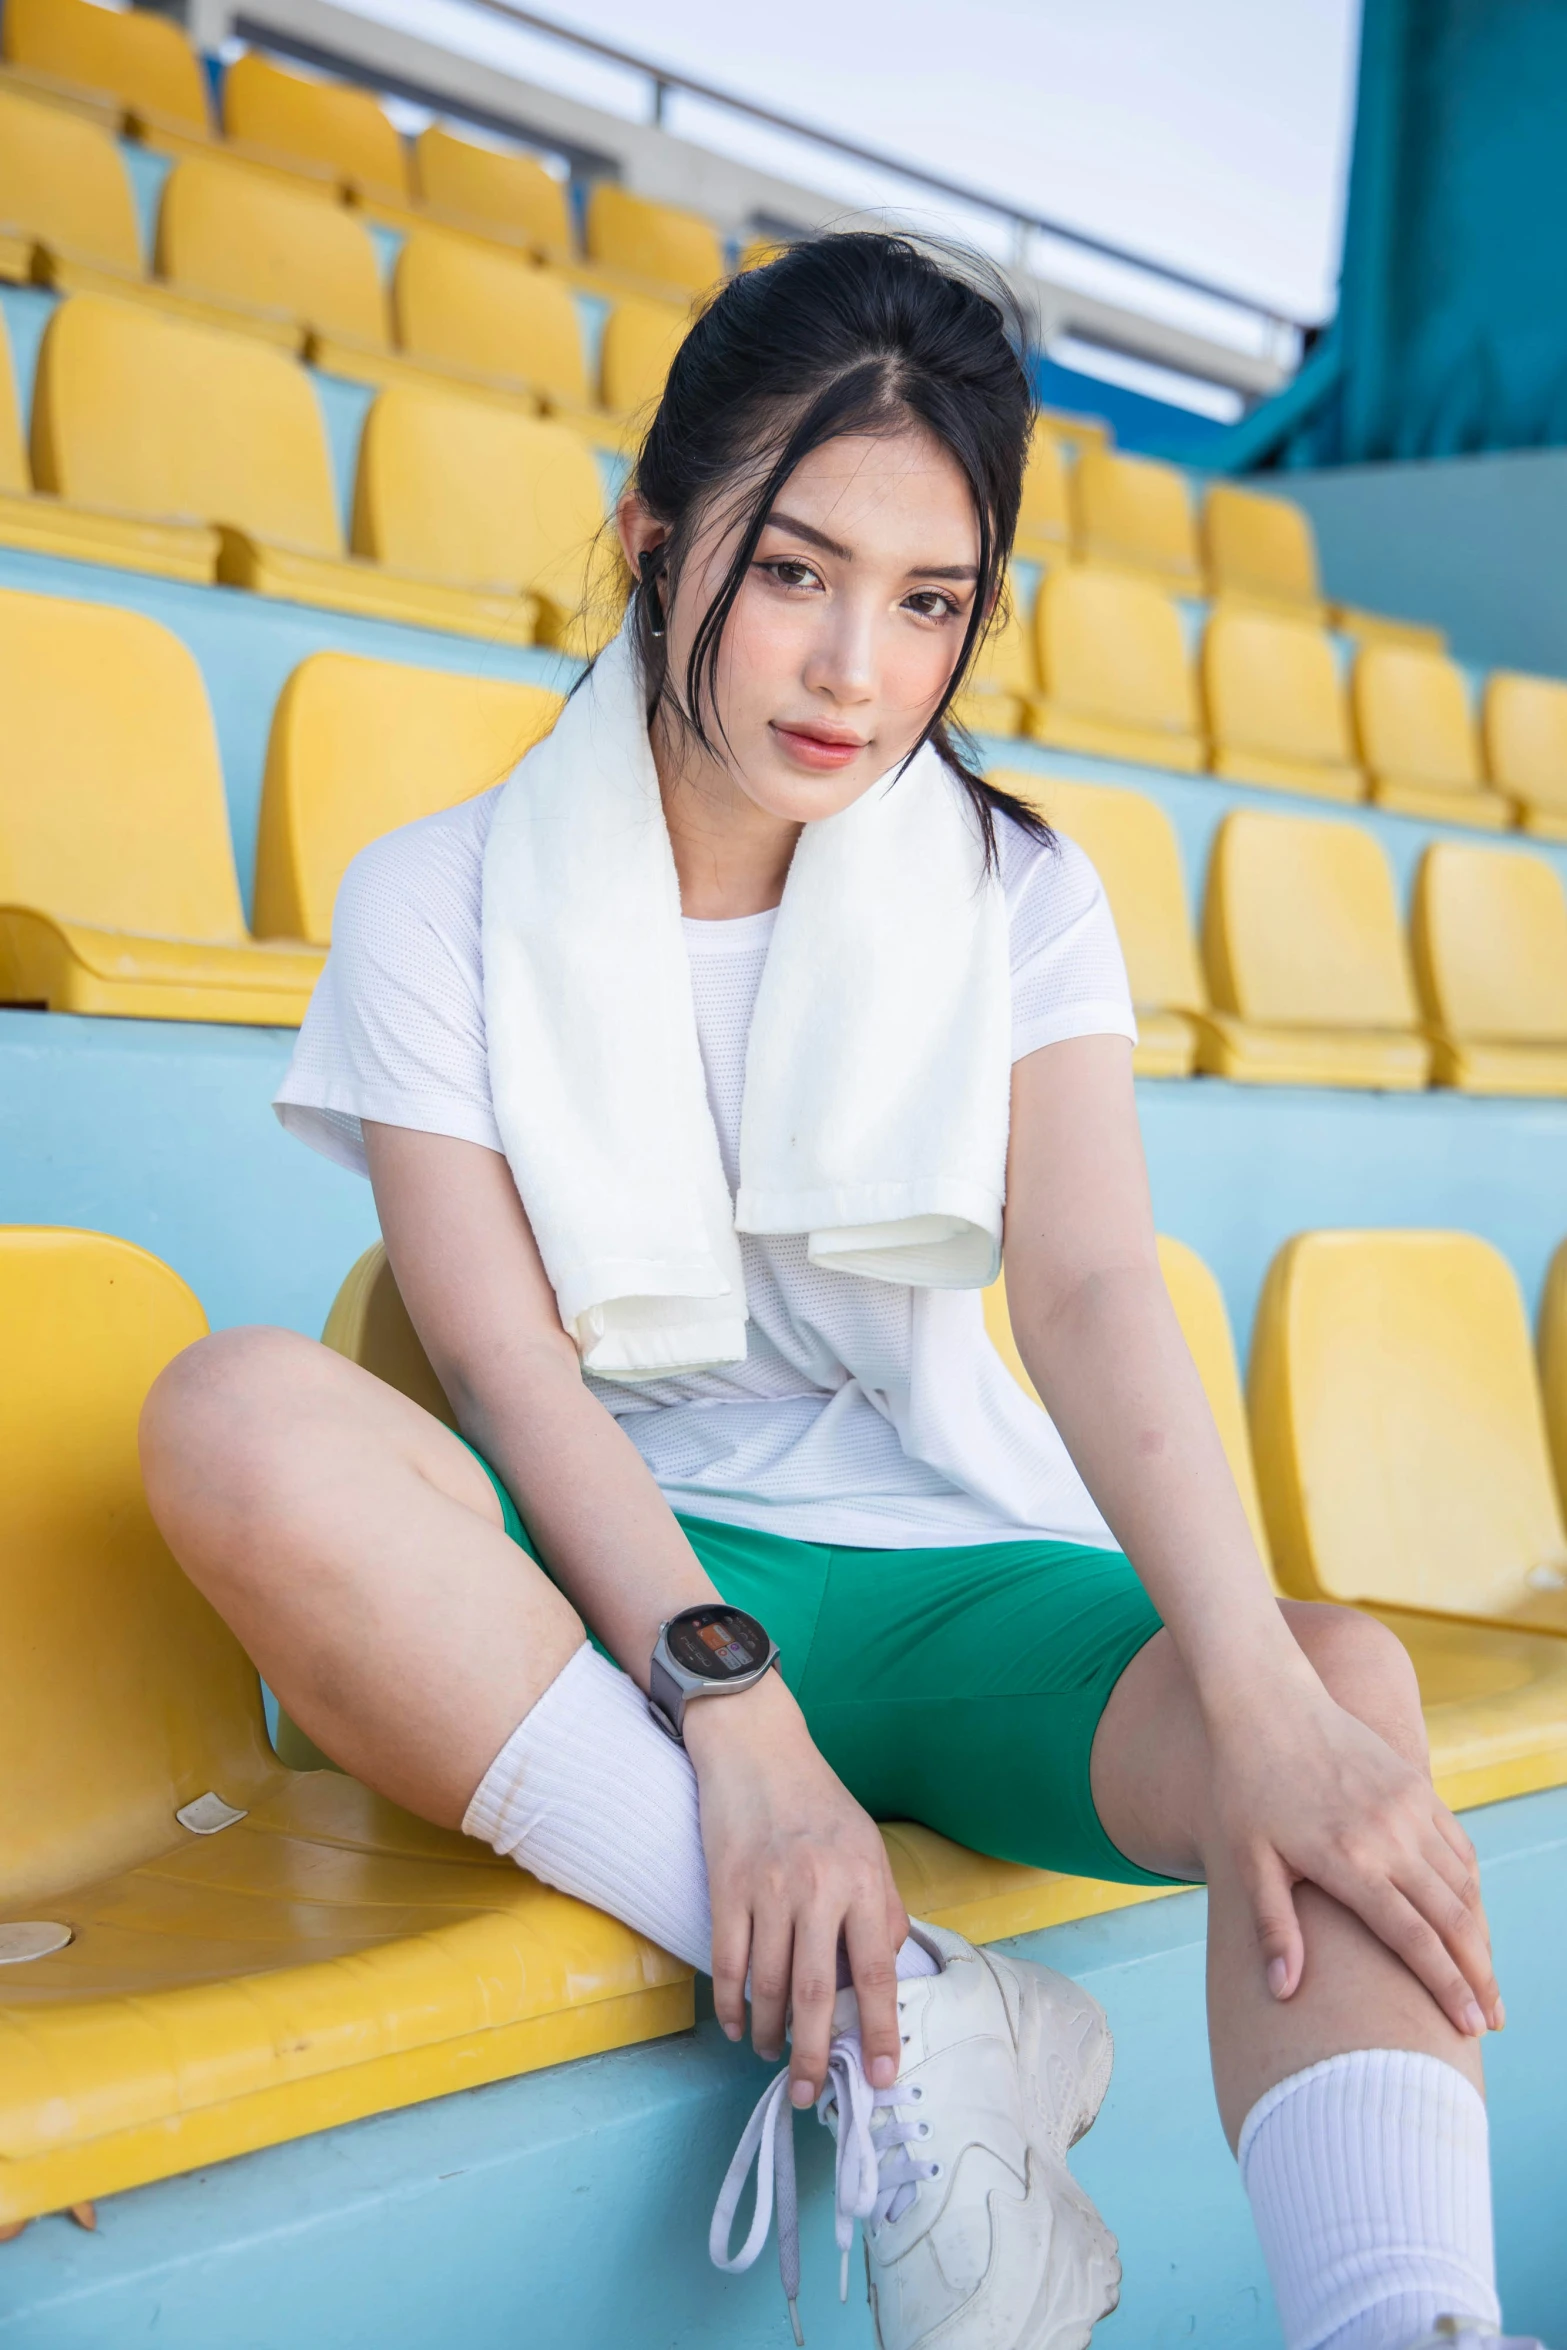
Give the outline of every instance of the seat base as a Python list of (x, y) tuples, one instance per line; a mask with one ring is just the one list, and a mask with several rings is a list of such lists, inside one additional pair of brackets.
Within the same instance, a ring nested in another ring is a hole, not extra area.
[(263, 310), (191, 293), (160, 282), (127, 276), (90, 260), (41, 245), (34, 250), (32, 268), (33, 280), (62, 295), (88, 293), (126, 301), (210, 330), (240, 334), (296, 357), (302, 351), (305, 333), (297, 321), (283, 313)]
[(1432, 1082), (1471, 1094), (1555, 1097), (1567, 1095), (1567, 1042), (1537, 1044), (1457, 1038), (1437, 1032), (1433, 1036)]
[(1204, 764), (1204, 745), (1197, 735), (1130, 726), (1067, 710), (1043, 697), (1036, 697), (1031, 704), (1027, 728), (1030, 738), (1048, 747), (1084, 752), (1094, 756), (1192, 773), (1200, 772)]
[(218, 532), (204, 525), (158, 522), (67, 504), (45, 493), (19, 494), (0, 492), (0, 544), (28, 551), (148, 573), (197, 584), (209, 584), (216, 575), (219, 546)]
[(1444, 790), (1393, 777), (1375, 777), (1372, 782), (1370, 795), (1375, 805), (1386, 810), (1429, 820), (1488, 830), (1508, 829), (1514, 822), (1513, 803), (1487, 788)]
[(430, 391), (481, 399), (533, 417), (540, 412), (541, 401), (528, 384), (413, 357), (346, 337), (310, 330), (305, 342), (308, 362), (322, 372), (354, 382), (384, 385), (407, 384)]
[(1304, 794), (1347, 804), (1364, 800), (1366, 779), (1358, 767), (1344, 763), (1294, 760), (1237, 748), (1216, 749), (1211, 760), (1211, 772), (1222, 779)]
[(1567, 808), (1550, 807), (1538, 804), (1521, 803), (1519, 814), (1519, 828), (1531, 836), (1558, 842), (1567, 842)]
[(222, 582), (262, 596), (515, 645), (533, 644), (539, 608), (535, 599), (519, 590), (467, 588), (401, 573), (358, 558), (324, 556), (268, 542), (228, 526), (220, 526), (217, 577)]
[(1136, 560), (1109, 546), (1097, 546), (1087, 539), (1077, 549), (1077, 560), (1092, 569), (1134, 579), (1159, 589), (1164, 594), (1180, 598), (1200, 599), (1206, 596), (1206, 584), (1200, 569), (1166, 568)]
[(33, 909), (0, 906), (0, 998), (14, 1005), (42, 1005), (52, 1011), (124, 1018), (195, 1021), (244, 1026), (298, 1027), (325, 959), (324, 951), (289, 942), (201, 943), (142, 937), (67, 921)]
[(48, 105), (76, 114), (111, 134), (118, 132), (121, 109), (111, 96), (42, 71), (8, 62), (0, 65), (0, 89), (13, 96)]
[(1277, 590), (1240, 582), (1226, 581), (1215, 587), (1213, 599), (1215, 616), (1226, 609), (1266, 614), (1281, 619), (1289, 619), (1319, 627), (1327, 625), (1329, 608), (1320, 598), (1313, 596), (1293, 596)]
[(1191, 1019), (1181, 1012), (1137, 1007), (1138, 1042), (1133, 1052), (1133, 1074), (1138, 1077), (1185, 1078), (1193, 1074), (1197, 1059), (1197, 1036)]
[(1461, 1809), (1567, 1783), (1567, 1641), (1547, 1633), (1527, 1632), (1376, 1606), (1367, 1609), (1399, 1636), (1415, 1663), (1430, 1744), (1432, 1769), (1438, 1793), (1452, 1809)]
[(1021, 732), (1025, 716), (1025, 706), (1019, 695), (1003, 692), (985, 692), (969, 689), (955, 696), (950, 713), (956, 722), (973, 732), (1005, 739), (1015, 738)]
[(1430, 1047), (1415, 1033), (1298, 1028), (1252, 1023), (1225, 1012), (1193, 1015), (1197, 1031), (1197, 1065), (1200, 1070), (1239, 1082), (1396, 1091), (1423, 1090), (1429, 1079)]
[(1446, 632), (1439, 626), (1395, 618), (1350, 605), (1335, 603), (1329, 605), (1329, 625), (1359, 642), (1390, 642), (1441, 653), (1447, 650)]

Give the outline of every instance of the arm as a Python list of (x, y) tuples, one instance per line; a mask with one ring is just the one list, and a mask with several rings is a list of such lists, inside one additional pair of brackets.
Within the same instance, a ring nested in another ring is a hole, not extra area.
[(1471, 1998), (1490, 2016), (1497, 2001), (1468, 1839), (1424, 1778), (1328, 1696), (1276, 1605), (1160, 1271), (1125, 1042), (1091, 1036), (1039, 1050), (1015, 1066), (1005, 1245), (1008, 1302), (1020, 1355), (1088, 1486), (1168, 1627), (1196, 1690), (1213, 1756), (1218, 1817), (1249, 1889), (1272, 1988), (1286, 1997), (1298, 1986), (1304, 1952), (1290, 1887), (1309, 1878), (1358, 1915), (1412, 1968), (1460, 2029)]
[[(638, 1451), (584, 1383), (505, 1158), (477, 1144), (366, 1122), (366, 1150), (385, 1242), (403, 1299), (462, 1430), (524, 1503), (529, 1532), (561, 1590), (644, 1688), (659, 1625), (678, 1609), (719, 1598)], [(896, 2069), (898, 2048), (893, 1957), (908, 1928), (877, 1829), (821, 1759), (782, 1677), (770, 1673), (752, 1692), (695, 1704), (687, 1714), (687, 1747), (698, 1776), (713, 1911), (715, 2008), (731, 2039), (742, 2033), (747, 1970), (751, 1971), (754, 2040), (763, 2053), (780, 2047), (791, 2005), (797, 2102), (809, 2102), (824, 2079), (840, 1933), (846, 1938), (861, 2006), (866, 2062)]]

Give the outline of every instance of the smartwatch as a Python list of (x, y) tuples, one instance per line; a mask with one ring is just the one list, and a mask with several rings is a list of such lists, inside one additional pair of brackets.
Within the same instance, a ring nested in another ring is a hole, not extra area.
[(697, 1698), (739, 1693), (756, 1685), (778, 1661), (780, 1651), (755, 1616), (720, 1602), (687, 1608), (662, 1624), (651, 1662), (648, 1703), (651, 1716), (672, 1740), (682, 1744), (687, 1703)]

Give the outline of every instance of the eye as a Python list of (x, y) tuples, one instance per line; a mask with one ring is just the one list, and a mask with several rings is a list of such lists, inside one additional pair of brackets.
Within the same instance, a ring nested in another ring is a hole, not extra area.
[(776, 558), (758, 563), (757, 568), (771, 577), (784, 589), (807, 589), (821, 586), (821, 579), (815, 568), (802, 558)]
[(913, 592), (904, 599), (904, 606), (924, 618), (941, 621), (957, 617), (960, 609), (957, 599), (942, 591), (933, 588)]

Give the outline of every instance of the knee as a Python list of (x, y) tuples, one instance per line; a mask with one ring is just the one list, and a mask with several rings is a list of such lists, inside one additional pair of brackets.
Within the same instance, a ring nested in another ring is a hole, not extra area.
[(1398, 1749), (1424, 1762), (1426, 1748), (1419, 1686), (1409, 1653), (1393, 1632), (1374, 1617), (1351, 1608), (1325, 1603), (1281, 1602), (1293, 1634), (1331, 1695), (1348, 1711), (1354, 1713)]
[(260, 1499), (314, 1386), (319, 1345), (286, 1330), (256, 1327), (225, 1330), (200, 1340), (175, 1357), (158, 1376), (145, 1401), (138, 1430), (142, 1472), (150, 1507), (166, 1533), (199, 1502), (208, 1507), (242, 1499), (251, 1506)]

